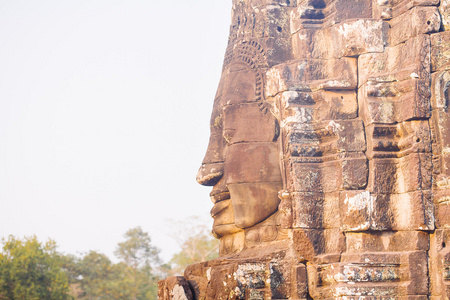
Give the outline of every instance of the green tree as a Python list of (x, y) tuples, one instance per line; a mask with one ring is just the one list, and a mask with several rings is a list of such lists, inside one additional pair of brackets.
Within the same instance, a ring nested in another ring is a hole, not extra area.
[(118, 244), (116, 251), (114, 252), (116, 256), (129, 266), (130, 266), (136, 269), (143, 267), (154, 267), (160, 264), (161, 260), (159, 257), (159, 249), (151, 245), (151, 239), (148, 233), (144, 232), (141, 227), (137, 227), (129, 230), (124, 234), (126, 240)]
[(115, 254), (127, 267), (124, 280), (128, 285), (128, 289), (130, 292), (129, 300), (157, 299), (157, 281), (160, 279), (158, 275), (158, 268), (161, 264), (161, 260), (159, 256), (159, 249), (151, 245), (151, 239), (148, 233), (144, 232), (140, 226), (129, 230), (124, 235), (125, 241), (118, 244)]
[(171, 275), (180, 275), (188, 265), (189, 265), (216, 258), (218, 255), (219, 241), (213, 237), (207, 225), (198, 217), (192, 217), (183, 222), (178, 222), (181, 229), (177, 234), (177, 240), (180, 246), (180, 251), (172, 256), (170, 263), (172, 267), (171, 271)]
[(71, 257), (65, 266), (70, 266), (71, 284), (72, 292), (76, 299), (96, 300), (105, 299), (114, 299), (115, 290), (114, 292), (115, 282), (120, 275), (116, 267), (106, 255), (93, 251), (89, 251), (83, 258), (79, 259), (75, 257)]
[(106, 255), (93, 251), (88, 252), (81, 259), (74, 256), (66, 256), (66, 261), (64, 266), (71, 280), (71, 287), (72, 293), (77, 300), (140, 300), (157, 299), (157, 282), (160, 278), (159, 271), (161, 261), (159, 257), (159, 250), (155, 247), (151, 245), (151, 237), (139, 227), (128, 230), (124, 235), (125, 241), (119, 243), (115, 253), (121, 261), (117, 263), (113, 263)]
[(13, 236), (7, 238), (2, 240), (3, 247), (0, 256), (0, 299), (35, 300), (45, 299), (54, 300), (62, 300), (71, 299), (69, 292), (69, 282), (66, 273), (62, 267), (63, 263), (62, 255), (56, 251), (56, 243), (50, 240), (44, 244), (40, 243), (34, 236), (22, 240), (18, 239)]

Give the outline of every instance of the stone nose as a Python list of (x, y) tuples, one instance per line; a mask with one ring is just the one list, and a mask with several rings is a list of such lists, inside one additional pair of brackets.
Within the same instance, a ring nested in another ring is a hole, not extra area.
[(221, 179), (223, 175), (224, 165), (221, 161), (217, 163), (208, 163), (204, 164), (200, 167), (196, 177), (197, 182), (202, 185), (207, 186), (213, 186)]

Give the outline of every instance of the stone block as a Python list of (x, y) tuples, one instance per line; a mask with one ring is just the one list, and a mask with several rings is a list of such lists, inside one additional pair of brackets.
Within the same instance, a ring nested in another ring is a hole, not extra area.
[(349, 153), (353, 155), (342, 155), (326, 157), (317, 161), (316, 163), (310, 163), (305, 161), (293, 159), (291, 163), (291, 169), (294, 175), (290, 177), (289, 183), (296, 192), (320, 192), (329, 193), (341, 190), (350, 189), (362, 189), (367, 185), (368, 179), (368, 169), (367, 160), (362, 152)]
[[(359, 264), (363, 263), (370, 264), (382, 264), (395, 266), (399, 267), (402, 261), (402, 255), (405, 253), (399, 252), (366, 252), (360, 253), (346, 252), (341, 255), (341, 262), (346, 263), (352, 263)], [(405, 252), (407, 256), (411, 252)]]
[(371, 227), (372, 229), (381, 231), (386, 230), (392, 230), (396, 223), (396, 217), (392, 209), (391, 200), (391, 195), (379, 195), (373, 194), (372, 196), (373, 202), (371, 218)]
[(265, 7), (263, 6), (272, 5), (276, 5), (282, 7), (295, 7), (296, 5), (296, 1), (284, 0), (261, 0), (255, 3), (254, 3), (256, 8)]
[(429, 269), (430, 267), (430, 294), (433, 295), (430, 299), (442, 299), (441, 296), (443, 295), (448, 297), (450, 295), (447, 294), (450, 283), (449, 268), (450, 264), (450, 245), (450, 231), (447, 229), (443, 230), (439, 229), (434, 232), (431, 236), (431, 245), (429, 254), (430, 258)]
[(181, 299), (192, 300), (194, 299), (191, 289), (188, 283), (184, 277), (180, 276), (174, 276), (165, 279), (158, 282), (158, 299), (163, 300)]
[(278, 209), (280, 213), (279, 219), (278, 219), (280, 223), (280, 227), (284, 229), (288, 229), (292, 228), (293, 224), (293, 210), (292, 195), (286, 190), (283, 190), (279, 191), (278, 196), (281, 199)]
[[(392, 287), (396, 295), (405, 297), (411, 295), (428, 295), (428, 261), (426, 251), (410, 251), (412, 252), (390, 253), (372, 253), (350, 254), (342, 254), (342, 259), (341, 268), (355, 266), (354, 272), (341, 272), (344, 281), (351, 281), (362, 285), (371, 286), (375, 283), (384, 283), (385, 287)], [(369, 268), (371, 271), (367, 272)]]
[[(266, 49), (272, 49), (265, 53), (266, 58), (269, 65), (274, 65), (289, 60), (291, 51), (290, 47), (289, 16), (290, 12), (292, 8), (288, 6), (264, 4), (259, 1), (253, 3), (253, 13), (250, 13), (245, 3), (241, 2), (234, 6), (232, 17), (232, 25), (230, 29), (230, 35), (252, 37), (250, 40), (257, 41), (261, 47), (257, 50)], [(250, 59), (254, 58), (255, 53), (250, 53), (245, 49), (241, 49), (239, 46), (234, 48), (235, 54), (239, 55), (243, 55)], [(224, 65), (229, 61), (226, 59)]]
[[(270, 142), (253, 142), (251, 143), (240, 143), (229, 145), (227, 153), (227, 163), (224, 171), (228, 184), (239, 183), (268, 182), (279, 182), (281, 177), (278, 164), (278, 149), (276, 143)], [(250, 168), (247, 166), (255, 166), (254, 168)], [(245, 160), (245, 164), (241, 163)]]
[(447, 166), (450, 166), (450, 153), (446, 152), (449, 148), (444, 145), (436, 144), (434, 149), (439, 152), (444, 154), (437, 154), (433, 155), (433, 172), (435, 175), (434, 182), (434, 186), (440, 189), (445, 189), (449, 188), (449, 182), (450, 168)]
[(427, 260), (425, 251), (414, 251), (410, 252), (396, 253), (391, 252), (373, 253), (359, 253), (341, 254), (341, 263), (315, 264), (308, 264), (308, 276), (310, 295), (315, 299), (393, 299), (427, 299), (428, 294), (427, 287), (428, 280), (427, 275)]
[(414, 7), (421, 6), (439, 6), (439, 0), (390, 0), (388, 1), (374, 1), (374, 18), (390, 19), (398, 16), (404, 13)]
[(372, 0), (351, 1), (351, 2), (343, 0), (335, 0), (328, 3), (327, 4), (325, 15), (327, 19), (327, 24), (334, 24), (343, 22), (352, 19), (368, 19), (372, 18)]
[(388, 24), (380, 20), (362, 19), (357, 20), (346, 21), (332, 27), (330, 29), (331, 36), (336, 37), (337, 52), (334, 57), (355, 56), (365, 53), (383, 52), (384, 47), (387, 43), (387, 32)]
[(434, 171), (437, 176), (435, 179), (435, 183), (438, 188), (448, 188), (448, 178), (450, 174), (450, 156), (449, 158), (450, 150), (450, 136), (447, 129), (450, 125), (450, 119), (448, 111), (448, 104), (449, 100), (448, 89), (450, 85), (450, 73), (447, 71), (433, 73), (432, 80), (432, 108), (433, 106), (432, 115), (430, 122), (430, 126), (434, 141), (433, 150)]
[(283, 64), (277, 65), (267, 71), (266, 96), (274, 96), (278, 93), (286, 91), (307, 91), (324, 89), (329, 90), (355, 90), (357, 82), (357, 72), (356, 59), (352, 58), (340, 58), (342, 59), (319, 60), (316, 59), (291, 61)]
[(439, 228), (450, 228), (450, 190), (446, 189), (444, 190), (435, 190), (434, 189), (433, 194), (435, 208), (436, 214), (435, 212), (436, 218), (436, 227)]
[(448, 0), (442, 0), (440, 1), (439, 10), (441, 15), (442, 23), (444, 30), (448, 31), (450, 28), (450, 1)]
[(286, 138), (289, 142), (289, 151), (291, 156), (310, 157), (323, 157), (343, 153), (354, 156), (351, 158), (363, 158), (362, 152), (366, 151), (366, 147), (363, 123), (357, 119), (355, 120), (342, 120), (323, 122), (320, 124), (313, 124), (309, 126), (300, 125), (284, 126), (282, 132), (286, 133)]
[[(431, 96), (432, 94), (431, 103), (431, 108), (434, 110), (442, 110), (447, 114), (449, 107), (449, 99), (450, 75), (450, 71), (442, 71), (436, 72), (431, 75)], [(449, 43), (450, 41), (450, 35), (449, 37)], [(450, 51), (450, 46), (449, 49)]]
[(431, 153), (431, 138), (429, 124), (427, 121), (409, 121), (390, 125), (382, 124), (373, 124), (366, 126), (366, 133), (368, 150), (366, 154), (369, 159), (376, 158), (396, 158), (406, 156), (413, 153)]
[(296, 143), (304, 143), (308, 141), (315, 142), (320, 142), (321, 155), (323, 156), (331, 154), (347, 152), (362, 152), (366, 150), (363, 124), (361, 120), (355, 119), (357, 120), (346, 120), (326, 121), (310, 126), (292, 126), (291, 142)]
[(329, 150), (332, 151), (331, 147), (325, 147), (331, 145), (320, 145), (319, 139), (315, 137), (316, 135), (314, 131), (305, 131), (301, 132), (295, 131), (297, 132), (288, 132), (286, 140), (291, 141), (287, 150), (290, 156), (295, 157), (300, 157), (305, 158), (305, 162), (321, 162), (322, 160), (320, 157), (324, 155), (325, 151)]
[[(256, 262), (254, 263), (242, 263), (237, 266), (237, 269), (234, 274), (236, 274), (236, 280), (233, 276), (229, 276), (234, 273), (228, 273), (227, 275), (235, 281), (234, 286), (235, 286), (234, 290), (236, 295), (238, 299), (243, 298), (248, 294), (252, 295), (253, 293), (253, 298), (258, 299), (258, 297), (254, 298), (259, 294), (264, 295), (264, 288), (266, 288), (267, 274), (267, 266), (265, 262)], [(217, 298), (210, 298), (213, 299), (219, 299)]]
[(276, 120), (269, 112), (265, 113), (261, 112), (261, 103), (247, 103), (243, 104), (228, 105), (223, 108), (223, 136), (229, 145), (244, 142), (271, 142), (275, 139), (276, 131)]
[(446, 146), (449, 144), (444, 144), (441, 149), (438, 149), (444, 154), (437, 155), (432, 158), (439, 160), (440, 164), (439, 169), (435, 169), (436, 174), (440, 174), (439, 175), (436, 179), (435, 183), (438, 188), (443, 189), (449, 188), (450, 162), (450, 153), (448, 153), (449, 147)]
[(346, 190), (358, 190), (362, 189), (366, 187), (368, 182), (368, 177), (369, 171), (368, 166), (368, 162), (366, 158), (360, 158), (358, 159), (353, 159), (343, 160), (342, 165), (342, 170), (343, 184), (342, 188)]
[(206, 299), (225, 299), (231, 294), (235, 293), (238, 286), (237, 284), (237, 280), (228, 275), (236, 273), (238, 269), (238, 265), (235, 263), (233, 264), (227, 264), (220, 266), (216, 266), (208, 268), (206, 276), (208, 280), (208, 284), (206, 290)]
[(385, 195), (376, 195), (375, 198), (374, 212), (372, 221), (374, 229), (383, 230), (383, 229), (402, 230), (433, 230), (435, 221), (434, 214), (434, 208), (431, 199), (431, 195), (429, 191), (416, 191), (408, 193)]
[(353, 91), (320, 91), (313, 92), (300, 92), (292, 91), (284, 92), (273, 100), (277, 102), (275, 110), (275, 115), (279, 115), (281, 110), (283, 114), (283, 119), (282, 126), (295, 126), (302, 123), (315, 124), (328, 120), (352, 119), (357, 117), (357, 106), (356, 93)]
[(307, 28), (301, 29), (297, 29), (292, 36), (292, 47), (295, 59), (325, 59), (357, 56), (366, 53), (383, 52), (384, 47), (387, 43), (387, 32), (388, 24), (380, 20), (364, 19), (346, 21), (320, 30)]
[(322, 253), (336, 255), (344, 252), (346, 249), (345, 250), (346, 244), (346, 238), (343, 232), (338, 228), (333, 228), (329, 229), (324, 229), (323, 231), (324, 247), (324, 252)]
[(450, 54), (449, 56), (450, 48), (450, 32), (446, 31), (445, 32), (441, 32), (430, 35), (431, 45), (431, 71), (434, 72), (442, 70), (450, 69)]
[[(207, 173), (223, 172), (223, 150), (225, 146), (225, 141), (223, 137), (221, 130), (220, 132), (215, 132), (211, 134), (208, 146), (208, 149), (213, 149), (216, 151), (208, 151), (204, 158), (202, 168), (204, 168), (204, 171), (207, 175)], [(209, 168), (210, 164), (216, 164), (211, 168), (215, 169), (214, 171), (210, 170), (206, 170), (205, 168)], [(200, 180), (200, 178), (197, 179)]]
[(293, 58), (298, 60), (311, 59), (329, 59), (335, 57), (336, 50), (334, 45), (328, 44), (328, 47), (326, 47), (327, 43), (325, 41), (325, 33), (324, 29), (320, 28), (303, 28), (303, 24), (292, 24), (291, 20), (291, 30), (295, 30), (292, 33), (292, 44)]
[[(423, 80), (430, 80), (430, 36), (422, 34), (403, 43), (395, 46), (391, 45), (385, 49), (384, 53), (372, 53), (362, 54), (358, 59), (358, 74), (359, 78), (358, 87), (371, 80), (372, 84), (385, 83), (400, 82), (404, 80), (413, 78)], [(395, 93), (395, 88), (390, 89), (386, 88), (379, 91), (374, 90), (370, 93), (375, 96), (388, 96)]]
[(331, 160), (323, 163), (321, 167), (322, 180), (322, 184), (323, 192), (328, 193), (337, 191), (342, 189), (343, 183), (342, 165), (343, 161), (341, 160)]
[(292, 193), (293, 221), (293, 228), (317, 229), (323, 227), (323, 213), (324, 197), (323, 193), (313, 192), (296, 192)]
[(317, 9), (310, 5), (300, 4), (290, 12), (290, 33), (293, 34), (306, 27), (311, 24), (321, 24), (324, 17), (323, 10), (321, 9)]
[(419, 190), (427, 190), (431, 189), (432, 167), (431, 158), (431, 154), (413, 153), (403, 157), (397, 158), (375, 159), (369, 161), (369, 169), (374, 171), (370, 172), (369, 179), (368, 190), (376, 194), (381, 194), (404, 193)]
[(446, 249), (446, 247), (450, 246), (450, 229), (436, 229), (434, 233), (435, 234), (431, 234), (431, 239), (433, 240), (434, 238), (434, 246), (436, 251), (439, 252)]
[(297, 296), (307, 293), (306, 277), (305, 266), (297, 262), (297, 258), (290, 247), (290, 243), (278, 243), (255, 251), (255, 249), (246, 249), (232, 259), (228, 256), (188, 266), (184, 276), (188, 281), (196, 299), (203, 299), (207, 300), (220, 299), (297, 299)]
[(381, 124), (393, 124), (414, 119), (427, 119), (430, 115), (430, 102), (429, 85), (428, 81), (414, 78), (409, 78), (398, 82), (394, 81), (386, 83), (372, 82), (368, 82), (359, 88), (358, 92), (359, 96), (359, 111), (362, 118), (366, 124), (370, 124), (374, 123)]
[(437, 32), (441, 26), (441, 22), (438, 7), (415, 7), (398, 16), (393, 18), (390, 22), (391, 28), (389, 36), (389, 45), (394, 46), (406, 41), (419, 35)]
[(391, 1), (373, 1), (373, 7), (372, 5), (373, 10), (372, 14), (374, 19), (380, 19), (387, 20), (392, 19), (393, 15), (392, 6), (389, 2)]
[[(280, 114), (283, 114), (283, 120), (280, 127), (292, 127), (294, 128), (301, 124), (305, 126), (307, 124), (313, 124), (319, 120), (314, 116), (316, 112), (315, 106), (309, 105), (310, 106), (292, 105), (292, 103), (286, 104), (283, 100), (281, 104), (282, 108)], [(288, 93), (290, 97), (300, 93), (294, 91), (292, 92), (284, 92), (282, 98), (285, 98)]]
[(323, 197), (323, 210), (322, 217), (323, 221), (322, 222), (323, 228), (340, 228), (340, 217), (339, 202), (339, 198), (340, 192), (334, 192), (332, 193), (325, 193)]
[(319, 255), (315, 257), (311, 263), (315, 265), (328, 264), (336, 263), (340, 261), (341, 255), (341, 253), (328, 253), (320, 255)]
[(347, 252), (355, 253), (368, 252), (375, 252), (386, 251), (386, 245), (389, 241), (391, 237), (387, 234), (392, 234), (392, 232), (385, 231), (387, 232), (374, 233), (362, 232), (346, 232), (346, 248)]
[(434, 209), (429, 192), (416, 191), (411, 193), (385, 195), (375, 194), (371, 194), (367, 191), (346, 191), (341, 192), (340, 205), (341, 230), (348, 232), (375, 230), (434, 230)]
[(421, 35), (394, 47), (388, 47), (384, 53), (374, 53), (361, 55), (358, 61), (359, 77), (359, 89), (358, 93), (359, 113), (366, 124), (377, 123), (392, 124), (413, 119), (427, 119), (430, 115), (430, 52), (429, 37), (425, 35)]
[(292, 240), (296, 251), (298, 256), (298, 261), (310, 261), (316, 256), (325, 253), (325, 244), (323, 232), (322, 230), (310, 229), (293, 229), (293, 235)]
[(207, 265), (208, 264), (204, 262), (187, 266), (184, 272), (184, 277), (188, 282), (190, 286), (195, 299), (206, 299), (206, 292), (208, 284), (210, 280), (210, 276), (207, 276), (207, 273), (210, 273), (211, 271)]
[(371, 222), (372, 208), (374, 199), (373, 198), (368, 191), (345, 191), (340, 193), (340, 210), (339, 214), (341, 219), (341, 231), (365, 231), (371, 229)]
[(292, 166), (293, 176), (291, 177), (293, 189), (298, 192), (319, 192), (323, 191), (322, 180), (322, 170), (319, 164), (295, 163)]
[(413, 251), (421, 250), (426, 252), (429, 248), (429, 236), (426, 232), (420, 231), (382, 231), (378, 232), (346, 232), (346, 246), (347, 252), (359, 253), (368, 252), (390, 252)]
[(307, 270), (305, 265), (303, 264), (299, 264), (292, 267), (292, 271), (293, 277), (291, 291), (292, 289), (292, 298), (295, 299), (306, 299), (308, 296), (307, 274)]
[(358, 119), (354, 120), (330, 121), (325, 128), (331, 131), (338, 136), (337, 144), (338, 152), (362, 152), (366, 150), (366, 144), (364, 132), (364, 125), (362, 121)]
[(406, 287), (406, 295), (428, 295), (428, 254), (424, 251), (416, 251), (414, 252), (406, 252), (402, 253), (401, 258), (401, 264), (404, 265), (404, 271), (409, 278), (409, 283)]
[(330, 120), (351, 119), (356, 118), (357, 114), (357, 105), (356, 92), (343, 90), (341, 91), (328, 91), (318, 92), (314, 94), (316, 96), (313, 96), (317, 104), (315, 111), (314, 118), (316, 120)]
[[(299, 274), (293, 274), (292, 264), (287, 263), (283, 263), (273, 262), (269, 263), (269, 267), (270, 275), (269, 279), (270, 285), (270, 299), (288, 299), (292, 292), (293, 285), (292, 281), (297, 279)], [(302, 286), (300, 282), (297, 286)]]
[[(404, 179), (403, 174), (400, 175), (398, 180), (397, 178), (398, 168), (398, 159), (393, 158), (391, 159), (374, 159), (369, 161), (369, 168), (371, 171), (369, 177), (368, 190), (373, 193), (379, 194), (383, 194), (398, 193), (399, 189), (397, 181)], [(410, 184), (414, 183), (417, 185), (418, 181), (417, 178), (413, 178), (413, 182), (406, 181)], [(415, 169), (416, 173), (418, 170), (417, 166), (411, 165)], [(404, 186), (402, 186), (402, 190), (404, 193)], [(412, 187), (417, 189), (417, 186)], [(404, 181), (400, 183), (403, 185)], [(416, 176), (419, 176), (418, 172)]]
[[(270, 51), (267, 51), (267, 59), (270, 67), (282, 63), (292, 58), (292, 54), (291, 43), (286, 41), (290, 40), (290, 36), (288, 36), (288, 25), (284, 24), (283, 26), (283, 30), (285, 30), (285, 35), (286, 35), (285, 39), (273, 38), (274, 37), (264, 39), (264, 46), (266, 49), (270, 49)], [(282, 26), (275, 26), (277, 31)], [(285, 42), (279, 42), (283, 40)]]

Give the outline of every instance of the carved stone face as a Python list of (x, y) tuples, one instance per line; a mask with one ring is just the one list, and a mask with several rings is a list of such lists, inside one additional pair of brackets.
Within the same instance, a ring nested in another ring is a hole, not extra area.
[(211, 130), (210, 142), (202, 165), (197, 176), (197, 180), (201, 185), (214, 186), (210, 195), (214, 205), (210, 213), (214, 219), (213, 232), (219, 237), (234, 233), (253, 226), (264, 220), (277, 211), (279, 202), (278, 193), (282, 186), (277, 143), (277, 123), (275, 118), (264, 106), (261, 100), (262, 82), (256, 70), (250, 68), (244, 63), (237, 62), (231, 64), (224, 69), (215, 100), (210, 124)]

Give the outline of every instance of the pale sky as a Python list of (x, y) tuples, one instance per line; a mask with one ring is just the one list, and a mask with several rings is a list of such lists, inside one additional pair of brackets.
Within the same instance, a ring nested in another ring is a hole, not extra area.
[(212, 225), (209, 215), (212, 204), (209, 199), (210, 188), (197, 185), (195, 176), (206, 150), (209, 133), (209, 121), (214, 95), (219, 81), (230, 21), (231, 0), (0, 0), (0, 237), (11, 234), (21, 237), (35, 234), (42, 242), (51, 237), (57, 242), (61, 251), (68, 253), (96, 250), (111, 256), (124, 231), (139, 225), (150, 234), (154, 245), (162, 250), (161, 256), (167, 261), (178, 249), (172, 235), (175, 229), (169, 220), (183, 220), (193, 215), (202, 216)]

